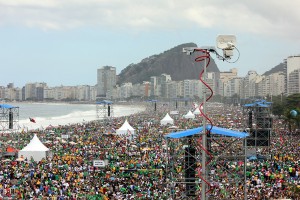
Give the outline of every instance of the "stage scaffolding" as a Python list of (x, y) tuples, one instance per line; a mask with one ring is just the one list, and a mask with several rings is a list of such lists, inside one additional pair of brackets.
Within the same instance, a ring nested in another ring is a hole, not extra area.
[(250, 104), (245, 104), (243, 107), (243, 111), (246, 121), (245, 127), (247, 127), (246, 131), (250, 134), (249, 138), (247, 140), (247, 146), (249, 154), (257, 154), (269, 156), (270, 152), (270, 148), (269, 150), (271, 139), (273, 118), (271, 116), (271, 107), (272, 103), (264, 100), (257, 100)]
[(97, 101), (96, 104), (96, 110), (97, 120), (104, 121), (109, 120), (113, 118), (114, 114), (113, 104), (112, 101), (104, 100), (100, 101)]
[(232, 191), (228, 188), (235, 187), (239, 188), (242, 193), (246, 194), (245, 186), (246, 182), (246, 169), (244, 163), (246, 163), (246, 148), (244, 148), (246, 137), (241, 138), (237, 137), (230, 137), (225, 135), (213, 134), (209, 134), (207, 138), (207, 147), (206, 170), (203, 174), (201, 171), (202, 155), (203, 148), (199, 147), (199, 143), (201, 143), (201, 137), (202, 131), (195, 129), (189, 129), (196, 134), (184, 137), (176, 138), (166, 137), (168, 149), (168, 162), (166, 170), (167, 182), (168, 187), (170, 187), (170, 197), (173, 199), (200, 199), (201, 195), (201, 183), (207, 184), (206, 199), (228, 199)]
[(0, 131), (2, 132), (9, 133), (17, 131), (19, 128), (19, 107), (6, 104), (0, 104)]

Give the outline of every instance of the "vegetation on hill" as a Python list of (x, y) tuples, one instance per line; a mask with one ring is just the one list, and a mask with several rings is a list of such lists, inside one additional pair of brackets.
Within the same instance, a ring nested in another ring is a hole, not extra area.
[[(118, 77), (118, 85), (127, 82), (137, 83), (141, 83), (144, 81), (150, 81), (150, 76), (159, 76), (164, 73), (171, 75), (172, 79), (176, 81), (188, 79), (199, 79), (199, 74), (203, 68), (203, 62), (197, 63), (194, 61), (195, 57), (201, 55), (199, 54), (187, 55), (181, 51), (185, 47), (197, 47), (197, 45), (193, 43), (185, 43), (177, 46), (171, 49), (157, 55), (153, 55), (144, 59), (139, 63), (135, 64), (131, 64), (121, 71)], [(212, 58), (210, 64), (207, 70), (209, 72), (219, 72), (219, 69)]]

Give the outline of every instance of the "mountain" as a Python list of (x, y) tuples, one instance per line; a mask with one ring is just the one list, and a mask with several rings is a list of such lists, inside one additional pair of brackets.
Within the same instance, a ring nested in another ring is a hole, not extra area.
[(270, 70), (267, 71), (262, 75), (267, 76), (273, 73), (280, 72), (284, 72), (287, 65), (286, 63), (281, 63), (277, 65)]
[[(175, 47), (157, 55), (153, 55), (148, 57), (144, 59), (139, 63), (135, 64), (131, 64), (122, 70), (118, 76), (118, 85), (127, 82), (137, 83), (141, 83), (144, 81), (150, 81), (150, 76), (159, 76), (164, 73), (171, 75), (173, 81), (178, 81), (188, 79), (199, 79), (199, 74), (203, 68), (203, 62), (195, 62), (195, 57), (201, 55), (201, 53), (195, 53), (191, 55), (188, 55), (182, 52), (183, 47), (197, 47), (197, 45), (193, 43), (185, 43), (187, 44), (182, 44)], [(220, 72), (212, 57), (210, 63), (207, 69), (207, 72)]]

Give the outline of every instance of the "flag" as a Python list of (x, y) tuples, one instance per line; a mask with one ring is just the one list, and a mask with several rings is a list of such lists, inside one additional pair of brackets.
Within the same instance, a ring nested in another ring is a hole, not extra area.
[(31, 118), (29, 118), (30, 120), (30, 122), (36, 123), (35, 119)]
[(281, 135), (280, 138), (281, 145), (283, 145), (284, 141), (283, 137)]

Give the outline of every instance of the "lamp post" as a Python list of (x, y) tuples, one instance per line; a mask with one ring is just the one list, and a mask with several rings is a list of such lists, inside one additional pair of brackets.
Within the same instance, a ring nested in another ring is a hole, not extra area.
[[(183, 52), (190, 55), (196, 51), (200, 51), (200, 52), (204, 53), (204, 56), (200, 56), (195, 59), (195, 62), (204, 61), (204, 68), (200, 75), (200, 80), (207, 88), (211, 90), (212, 94), (208, 97), (208, 101), (212, 97), (213, 93), (212, 89), (206, 84), (207, 72), (206, 68), (209, 63), (210, 59), (210, 52), (215, 53), (219, 59), (224, 61), (230, 59), (233, 54), (233, 50), (236, 49), (236, 39), (234, 35), (219, 35), (217, 38), (217, 47), (223, 50), (223, 56), (217, 53), (215, 47), (211, 47), (207, 46), (202, 48), (188, 47), (183, 48)], [(203, 92), (203, 104), (202, 102), (203, 110), (203, 130), (201, 138), (202, 140), (202, 153), (201, 168), (202, 166), (201, 172), (202, 176), (201, 191), (201, 200), (206, 200), (206, 194), (210, 190), (206, 191), (206, 184), (210, 184), (206, 181), (207, 179), (207, 174), (206, 170), (207, 160), (207, 141), (206, 128), (207, 120), (212, 123), (206, 116), (206, 110), (207, 92), (206, 87)], [(224, 88), (223, 89), (223, 99), (224, 97)], [(234, 61), (235, 63), (238, 59)], [(222, 86), (224, 87), (224, 82)]]
[[(202, 147), (206, 149), (207, 145), (206, 127), (206, 119), (207, 118), (203, 117), (203, 125), (202, 142)], [(206, 179), (206, 153), (203, 149), (202, 152), (202, 163), (201, 161), (202, 169), (202, 176), (205, 181)], [(206, 199), (206, 184), (202, 179), (201, 190), (201, 199), (204, 200)], [(206, 114), (206, 89), (205, 87), (203, 94), (203, 113)], [(206, 82), (206, 58), (204, 58), (204, 82)]]

